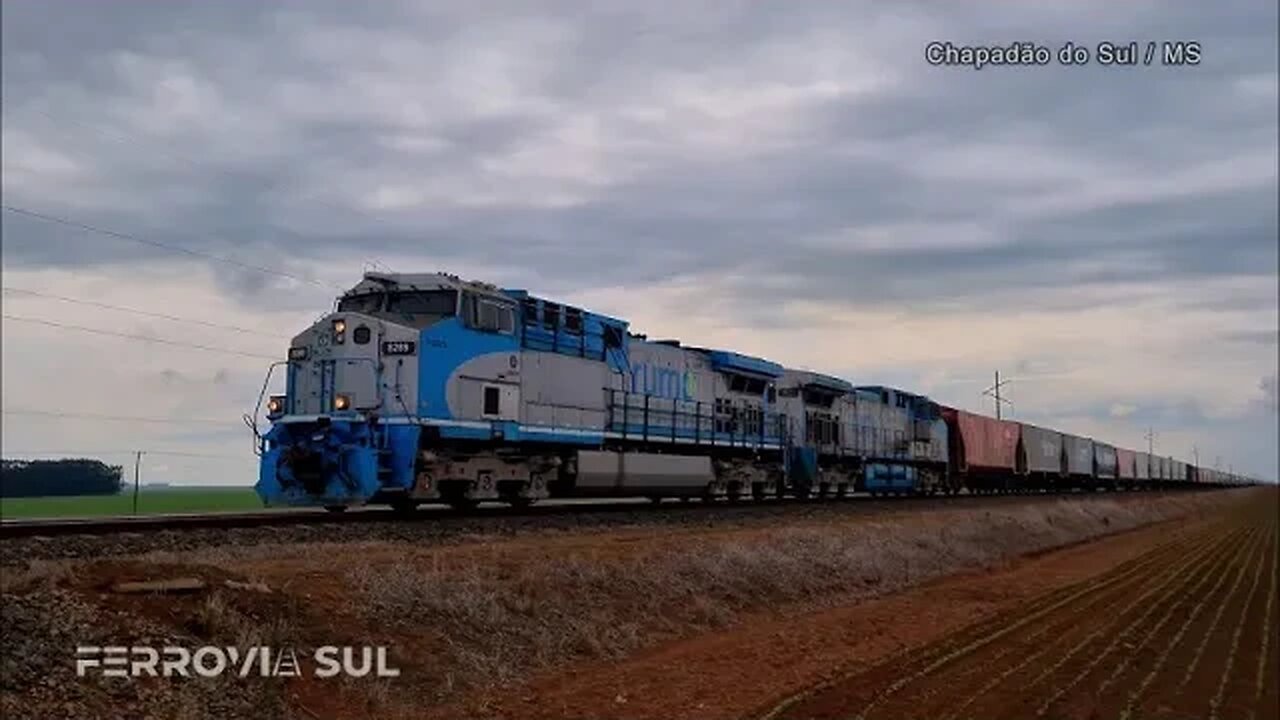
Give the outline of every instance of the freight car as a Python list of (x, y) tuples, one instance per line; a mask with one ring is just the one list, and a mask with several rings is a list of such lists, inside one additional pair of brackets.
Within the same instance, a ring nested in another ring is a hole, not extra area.
[(1127, 489), (1135, 487), (1137, 483), (1137, 452), (1122, 448), (1116, 448), (1117, 474), (1116, 487)]
[(1020, 422), (1022, 454), (1025, 459), (1021, 466), (1026, 475), (1025, 483), (1029, 486), (1037, 489), (1050, 490), (1064, 487), (1068, 472), (1068, 462), (1062, 434), (1056, 431)]
[(969, 489), (981, 493), (1003, 492), (1017, 487), (1017, 480), (1023, 468), (1018, 462), (1021, 443), (1021, 432), (1019, 423), (995, 419), (953, 408), (944, 408), (942, 412), (949, 430), (950, 456), (954, 462), (953, 471)]
[[(406, 510), (428, 501), (463, 507), (494, 500), (520, 505), (555, 496), (638, 496), (717, 500), (844, 496), (856, 490), (890, 494), (1023, 491), (1116, 485), (1129, 477), (1116, 469), (1116, 450), (1091, 440), (939, 406), (928, 397), (885, 386), (854, 386), (845, 380), (729, 350), (692, 346), (633, 333), (627, 321), (531, 294), (443, 274), (368, 274), (338, 298), (335, 310), (293, 338), (285, 359), (271, 365), (264, 389), (279, 371), (286, 392), (264, 398), (270, 427), (259, 433), (255, 412), (251, 419), (261, 466), (256, 490), (268, 505), (320, 505), (335, 510), (372, 502)], [(1173, 462), (1139, 455), (1149, 478), (1173, 478)]]

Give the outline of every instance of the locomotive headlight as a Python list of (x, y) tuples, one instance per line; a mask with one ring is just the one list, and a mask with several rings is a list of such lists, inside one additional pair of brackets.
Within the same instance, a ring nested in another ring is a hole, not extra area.
[(349, 396), (342, 394), (335, 395), (334, 404), (334, 410), (343, 411), (350, 408), (351, 404)]
[(309, 348), (304, 346), (300, 347), (292, 347), (289, 349), (288, 356), (289, 360), (294, 361), (301, 361), (306, 360), (309, 354)]
[(340, 344), (344, 343), (345, 339), (346, 322), (342, 319), (335, 319), (332, 324), (334, 340), (335, 344)]
[(283, 415), (285, 408), (286, 400), (286, 396), (280, 395), (274, 395), (269, 398), (267, 405), (267, 413), (269, 418), (275, 418)]

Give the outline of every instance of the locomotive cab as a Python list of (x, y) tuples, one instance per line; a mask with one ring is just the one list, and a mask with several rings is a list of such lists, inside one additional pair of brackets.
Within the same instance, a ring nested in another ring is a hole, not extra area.
[(480, 316), (471, 286), (452, 275), (389, 275), (367, 272), (361, 282), (336, 300), (335, 310), (292, 339), (286, 361), (273, 365), (272, 372), (283, 369), (286, 393), (269, 397), (266, 410), (272, 426), (261, 438), (261, 470), (257, 491), (267, 504), (344, 506), (368, 501), (381, 493), (404, 491), (413, 483), (412, 464), (417, 445), (415, 419), (427, 413), (428, 400), (419, 393), (425, 350), (448, 344), (431, 338), (431, 330), (471, 314), (469, 326), (484, 322), (511, 330), (512, 313)]

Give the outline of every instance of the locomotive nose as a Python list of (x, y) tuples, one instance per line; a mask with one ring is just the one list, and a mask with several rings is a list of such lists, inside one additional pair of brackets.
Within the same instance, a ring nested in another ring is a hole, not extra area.
[[(378, 408), (383, 402), (379, 389), (380, 342), (389, 336), (401, 334), (401, 330), (390, 323), (357, 313), (341, 312), (323, 318), (305, 332), (294, 338), (290, 364), (289, 415), (324, 415), (330, 413), (365, 412)], [(404, 334), (413, 333), (407, 327)]]
[(280, 463), (289, 470), (281, 476), (290, 477), (309, 495), (318, 496), (324, 493), (328, 484), (328, 480), (326, 476), (324, 457), (319, 451), (295, 444), (280, 456)]

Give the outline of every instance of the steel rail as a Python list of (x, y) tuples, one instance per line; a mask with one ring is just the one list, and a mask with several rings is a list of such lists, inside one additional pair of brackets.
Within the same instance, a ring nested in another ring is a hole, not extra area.
[(572, 499), (553, 499), (525, 509), (493, 504), (467, 510), (458, 510), (445, 506), (424, 506), (412, 512), (399, 512), (383, 507), (353, 508), (347, 512), (335, 513), (316, 508), (211, 513), (40, 519), (0, 519), (0, 539), (76, 535), (139, 534), (207, 528), (224, 529), (303, 525), (333, 525), (346, 523), (407, 522), (430, 522), (435, 519), (466, 517), (531, 517), (581, 513), (652, 512), (682, 511), (712, 514), (719, 510), (781, 507), (854, 506), (861, 510), (942, 507), (955, 503), (985, 503), (1000, 504), (1074, 497), (1131, 497), (1139, 495), (1158, 495), (1219, 488), (1170, 488), (1112, 492), (1090, 492), (975, 494), (874, 498), (863, 492), (843, 498), (807, 499), (789, 497), (759, 501), (679, 502), (669, 498), (656, 505), (646, 498)]

